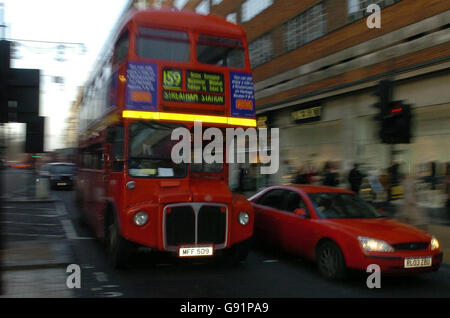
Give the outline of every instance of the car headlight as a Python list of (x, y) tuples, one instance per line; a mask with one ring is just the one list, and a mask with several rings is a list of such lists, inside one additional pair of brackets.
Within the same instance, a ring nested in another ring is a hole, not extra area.
[(247, 225), (249, 221), (249, 216), (247, 212), (240, 212), (238, 218), (239, 223), (242, 225)]
[(137, 226), (141, 226), (145, 225), (148, 221), (148, 214), (144, 212), (137, 212), (134, 216), (134, 222)]
[(431, 249), (432, 251), (438, 249), (439, 249), (440, 245), (439, 246), (439, 242), (435, 236), (432, 236), (431, 243), (430, 242)]
[(369, 252), (394, 252), (394, 248), (386, 242), (381, 240), (365, 237), (358, 236), (358, 239), (363, 250)]

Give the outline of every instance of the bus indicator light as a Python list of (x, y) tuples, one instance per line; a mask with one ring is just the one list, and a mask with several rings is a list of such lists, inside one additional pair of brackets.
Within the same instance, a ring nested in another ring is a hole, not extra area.
[(243, 109), (252, 110), (253, 108), (253, 104), (251, 100), (236, 100), (236, 108), (239, 109)]
[(150, 103), (152, 102), (152, 98), (150, 93), (149, 92), (141, 91), (131, 91), (131, 100), (137, 102), (146, 102)]

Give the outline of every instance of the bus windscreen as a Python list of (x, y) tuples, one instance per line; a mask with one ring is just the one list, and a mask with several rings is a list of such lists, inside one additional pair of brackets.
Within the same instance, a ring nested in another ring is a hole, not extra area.
[(186, 176), (186, 164), (175, 164), (171, 158), (171, 151), (176, 141), (171, 140), (171, 136), (173, 129), (183, 126), (175, 124), (162, 124), (147, 122), (135, 122), (130, 125), (129, 132), (130, 143), (129, 144), (129, 174), (133, 177), (174, 178), (182, 178)]

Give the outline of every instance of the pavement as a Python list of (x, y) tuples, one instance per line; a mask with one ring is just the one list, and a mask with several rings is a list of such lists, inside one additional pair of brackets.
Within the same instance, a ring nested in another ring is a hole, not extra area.
[(74, 255), (63, 225), (64, 213), (58, 210), (55, 200), (51, 197), (38, 199), (15, 195), (3, 200), (3, 206), (1, 212), (2, 231), (1, 233), (2, 247), (0, 251), (1, 259), (0, 268), (1, 272), (2, 288), (0, 298), (63, 298), (74, 297), (74, 292), (66, 286), (67, 275), (66, 270), (68, 265), (74, 262)]

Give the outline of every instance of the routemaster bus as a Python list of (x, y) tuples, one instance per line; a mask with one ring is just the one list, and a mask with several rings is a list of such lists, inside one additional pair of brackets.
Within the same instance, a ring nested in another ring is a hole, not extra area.
[(245, 34), (242, 28), (221, 18), (174, 10), (144, 10), (130, 12), (112, 39), (112, 43), (84, 88), (80, 110), (80, 126), (75, 197), (80, 208), (82, 220), (92, 227), (97, 237), (105, 243), (111, 263), (116, 268), (125, 267), (134, 247), (142, 246), (174, 254), (178, 257), (215, 257), (235, 263), (246, 258), (253, 232), (254, 218), (252, 207), (243, 195), (232, 193), (228, 185), (229, 167), (227, 163), (175, 163), (171, 158), (171, 150), (175, 142), (171, 138), (172, 131), (181, 126), (193, 132), (194, 122), (201, 122), (203, 128), (216, 127), (223, 130), (232, 127), (248, 128), (256, 126), (253, 84)]

